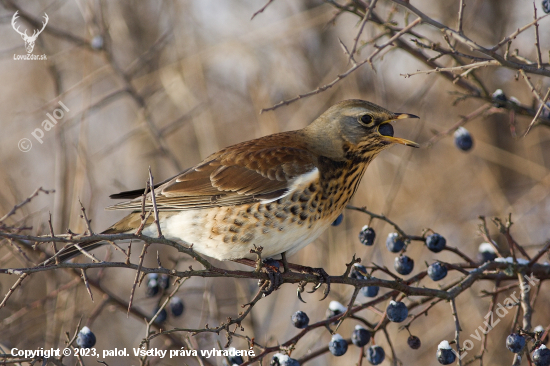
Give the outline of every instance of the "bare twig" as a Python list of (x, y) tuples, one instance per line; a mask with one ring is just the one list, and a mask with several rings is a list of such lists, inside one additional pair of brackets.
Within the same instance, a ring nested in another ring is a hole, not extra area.
[(93, 301), (94, 301), (92, 292), (91, 291), (88, 281), (88, 280), (85, 269), (81, 269), (82, 278), (83, 280), (88, 293), (93, 303)]
[(97, 263), (102, 262), (96, 258), (90, 253), (83, 249), (78, 243), (74, 243), (74, 247), (78, 249), (82, 254), (89, 258), (94, 262)]
[(379, 46), (376, 46), (377, 49), (368, 57), (367, 62), (372, 65), (372, 61), (376, 55), (378, 55), (382, 50), (388, 46), (393, 45), (393, 42), (404, 34), (408, 32), (422, 21), (422, 18), (418, 18), (401, 30), (393, 35), (388, 41), (383, 44)]
[(145, 243), (142, 249), (142, 251), (139, 258), (139, 262), (136, 273), (132, 288), (128, 305), (127, 313), (129, 314), (130, 310), (132, 306), (134, 296), (136, 287), (139, 281), (144, 259), (149, 243)]
[(430, 70), (418, 71), (410, 73), (400, 74), (406, 78), (408, 78), (415, 75), (424, 74), (428, 75), (432, 73), (439, 72), (448, 72), (468, 70), (468, 71), (482, 67), (491, 66), (500, 66), (500, 63), (497, 61), (491, 60), (489, 61), (482, 61), (473, 63), (466, 65), (457, 66), (451, 67), (447, 67), (432, 69)]
[(81, 207), (82, 215), (81, 217), (84, 219), (88, 232), (89, 235), (94, 235), (94, 233), (92, 229), (90, 224), (91, 222), (91, 220), (89, 220), (86, 214), (86, 211), (82, 203), (79, 198), (79, 202)]
[(455, 324), (455, 340), (458, 356), (458, 362), (459, 366), (463, 365), (462, 364), (461, 350), (460, 346), (459, 335), (460, 331), (462, 331), (459, 321), (455, 302), (455, 298), (450, 301), (451, 306), (452, 314)]
[(520, 74), (521, 74), (524, 80), (525, 80), (531, 91), (540, 104), (542, 104), (546, 110), (550, 111), (550, 107), (543, 101), (543, 99), (537, 91), (533, 84), (531, 83), (530, 78), (526, 74), (524, 70), (520, 70)]
[(151, 193), (151, 198), (153, 206), (155, 218), (155, 222), (157, 227), (158, 235), (159, 238), (163, 238), (162, 232), (161, 230), (159, 217), (158, 210), (156, 202), (156, 198), (154, 188), (153, 177), (151, 172), (151, 168), (149, 166), (149, 182)]
[(444, 137), (448, 136), (452, 134), (460, 127), (464, 125), (468, 122), (476, 118), (481, 116), (491, 108), (491, 104), (485, 104), (480, 107), (469, 114), (460, 118), (456, 123), (446, 130), (442, 132), (438, 132), (438, 133), (423, 145), (426, 147), (430, 147), (434, 145), (437, 141)]
[(533, 119), (523, 135), (522, 134), (522, 138), (526, 136), (530, 131), (531, 129), (535, 124), (541, 114), (543, 109), (545, 106), (546, 102), (548, 99), (550, 95), (550, 88), (549, 88), (544, 98), (543, 97), (543, 102), (539, 107)]
[(4, 297), (4, 298), (0, 304), (0, 309), (6, 305), (7, 301), (14, 292), (16, 288), (20, 286), (22, 282), (28, 275), (28, 273), (25, 273), (21, 274), (17, 281), (12, 285)]
[(464, 9), (466, 5), (464, 0), (460, 0), (460, 2), (458, 14), (458, 20), (457, 29), (458, 33), (462, 34), (463, 32), (463, 21)]
[(261, 8), (252, 15), (251, 20), (253, 20), (256, 16), (264, 11), (274, 0), (268, 0), (268, 2)]
[(34, 197), (38, 196), (39, 193), (42, 192), (46, 194), (53, 193), (56, 191), (54, 190), (46, 190), (41, 187), (37, 189), (28, 197), (22, 202), (18, 204), (17, 204), (6, 214), (1, 218), (0, 219), (0, 224), (4, 221), (9, 217), (15, 214), (17, 211), (19, 209), (30, 202)]
[(314, 90), (280, 102), (276, 104), (271, 107), (262, 109), (260, 113), (271, 111), (283, 106), (288, 105), (298, 100), (320, 93), (332, 87), (340, 81), (358, 69), (358, 68), (367, 63), (372, 63), (372, 59), (387, 46), (391, 45), (393, 41), (394, 41), (405, 33), (406, 33), (413, 27), (420, 23), (420, 19), (417, 19), (412, 23), (398, 32), (388, 41), (383, 45), (378, 47), (378, 49), (366, 59), (356, 64), (345, 72), (341, 74), (337, 75), (336, 79), (331, 82), (320, 87)]
[(539, 31), (539, 25), (537, 19), (537, 8), (535, 4), (535, 2), (533, 2), (535, 24), (534, 22), (535, 28), (535, 45), (537, 52), (537, 64), (538, 68), (542, 68), (542, 59), (540, 46)]
[(350, 63), (351, 61), (355, 62), (354, 57), (360, 37), (363, 31), (364, 27), (368, 20), (372, 11), (375, 7), (378, 0), (372, 0), (363, 18), (359, 27), (359, 29), (354, 40), (353, 46), (349, 54), (349, 59)]

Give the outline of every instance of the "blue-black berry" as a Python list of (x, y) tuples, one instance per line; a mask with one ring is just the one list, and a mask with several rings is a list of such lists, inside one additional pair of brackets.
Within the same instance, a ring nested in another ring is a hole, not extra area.
[[(543, 333), (544, 335), (545, 328), (541, 325), (539, 325), (534, 328), (533, 332), (537, 333), (541, 333), (540, 334), (541, 337)], [(547, 334), (541, 341), (541, 343), (546, 345), (547, 344), (549, 339), (549, 335)]]
[(359, 347), (362, 347), (369, 343), (371, 337), (371, 333), (366, 329), (358, 325), (357, 325), (354, 330), (352, 334), (351, 339), (353, 344)]
[(407, 340), (407, 342), (410, 348), (413, 349), (419, 349), (421, 345), (421, 341), (420, 340), (417, 336), (411, 335)]
[(374, 229), (370, 227), (366, 224), (362, 229), (359, 234), (359, 239), (360, 243), (364, 245), (371, 246), (374, 244), (375, 237), (376, 235)]
[(364, 287), (360, 290), (362, 294), (366, 297), (376, 297), (378, 294), (379, 290), (379, 286), (367, 286), (365, 287)]
[(542, 6), (543, 10), (546, 14), (550, 13), (550, 0), (543, 0), (542, 2)]
[(367, 270), (366, 267), (358, 263), (355, 263), (350, 272), (350, 278), (357, 279), (365, 279), (366, 277)]
[(341, 214), (333, 221), (332, 226), (337, 226), (341, 224), (343, 220), (343, 214)]
[(408, 309), (404, 303), (399, 301), (396, 301), (398, 302), (392, 300), (387, 307), (386, 312), (388, 319), (393, 322), (399, 323), (403, 321), (407, 318), (408, 314)]
[(153, 297), (157, 295), (159, 293), (160, 289), (159, 282), (159, 278), (158, 274), (154, 273), (151, 273), (147, 275), (146, 292), (146, 296), (149, 297)]
[(171, 298), (170, 303), (169, 302), (171, 313), (176, 317), (181, 316), (183, 313), (184, 309), (184, 305), (182, 301), (182, 299), (176, 296)]
[(448, 341), (444, 340), (439, 344), (436, 356), (439, 363), (443, 365), (448, 365), (454, 363), (456, 359), (456, 356), (448, 342)]
[(279, 353), (276, 353), (273, 357), (271, 361), (270, 366), (300, 366), (299, 362), (295, 359), (291, 358), (287, 355)]
[(538, 349), (535, 350), (532, 356), (533, 361), (535, 365), (536, 366), (550, 366), (550, 351), (545, 345), (541, 345)]
[(367, 360), (373, 365), (378, 365), (382, 363), (384, 361), (385, 357), (385, 353), (382, 347), (378, 346), (379, 345), (375, 345), (370, 347), (367, 349)]
[(95, 336), (87, 326), (84, 326), (78, 333), (76, 342), (79, 347), (84, 348), (91, 348), (95, 345), (96, 341), (96, 337)]
[(302, 329), (307, 327), (309, 323), (309, 318), (305, 312), (301, 311), (298, 311), (292, 315), (291, 320), (293, 324), (296, 328)]
[(386, 245), (387, 249), (391, 252), (396, 253), (400, 252), (403, 248), (405, 244), (403, 240), (399, 237), (399, 234), (395, 233), (390, 233), (387, 238), (386, 241)]
[[(550, 119), (550, 101), (548, 102), (546, 102), (546, 107), (543, 107), (542, 111), (540, 115), (543, 118)], [(549, 7), (550, 5), (550, 0), (548, 1)], [(540, 109), (540, 104), (539, 107)], [(549, 108), (546, 108), (547, 107)]]
[(235, 347), (231, 347), (226, 351), (228, 351), (228, 355), (227, 357), (229, 361), (230, 366), (240, 365), (240, 364), (244, 363), (242, 356), (236, 354), (236, 350)]
[(427, 272), (428, 276), (434, 281), (438, 281), (446, 277), (447, 273), (448, 273), (447, 269), (442, 263), (438, 262), (435, 262), (429, 266)]
[[(159, 325), (165, 322), (167, 318), (167, 312), (165, 308), (163, 308), (158, 315), (154, 321), (155, 323)], [(153, 316), (158, 312), (159, 308), (157, 306), (151, 315)]]
[(497, 89), (492, 95), (492, 97), (493, 105), (496, 107), (504, 107), (506, 106), (507, 98), (503, 91), (501, 89)]
[(341, 335), (337, 334), (334, 334), (331, 339), (329, 343), (329, 351), (335, 356), (341, 356), (345, 354), (348, 348), (348, 345)]
[(403, 256), (396, 257), (394, 261), (394, 268), (399, 274), (403, 275), (407, 275), (411, 273), (414, 267), (414, 260), (409, 257), (405, 255), (401, 255)]
[(463, 127), (459, 127), (454, 133), (454, 140), (455, 144), (460, 150), (465, 151), (469, 151), (473, 146), (473, 139), (469, 131)]
[(506, 346), (511, 352), (515, 353), (519, 353), (525, 346), (526, 342), (524, 337), (517, 333), (512, 333), (507, 337), (506, 342)]
[(478, 252), (479, 250), (478, 257), (479, 262), (484, 263), (488, 261), (494, 261), (497, 257), (496, 251), (495, 250), (493, 246), (489, 243), (481, 243), (479, 247)]
[(433, 252), (438, 253), (445, 249), (446, 245), (446, 239), (438, 233), (436, 233), (429, 235), (426, 239), (426, 244), (429, 250)]
[(161, 274), (158, 280), (158, 281), (160, 288), (165, 290), (169, 288), (170, 284), (170, 278), (169, 276), (165, 274)]
[(347, 308), (343, 305), (337, 301), (331, 301), (328, 308), (326, 313), (327, 319), (343, 313), (346, 312)]

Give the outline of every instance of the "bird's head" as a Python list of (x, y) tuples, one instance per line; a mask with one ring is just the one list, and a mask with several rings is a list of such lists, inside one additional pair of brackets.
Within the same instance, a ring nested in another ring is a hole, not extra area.
[(394, 136), (392, 121), (408, 118), (420, 118), (414, 115), (405, 113), (394, 113), (372, 103), (361, 100), (346, 100), (334, 105), (303, 130), (307, 138), (308, 147), (320, 155), (336, 160), (345, 160), (355, 156), (362, 157), (374, 156), (384, 149), (396, 143), (414, 147), (419, 147), (418, 143)]

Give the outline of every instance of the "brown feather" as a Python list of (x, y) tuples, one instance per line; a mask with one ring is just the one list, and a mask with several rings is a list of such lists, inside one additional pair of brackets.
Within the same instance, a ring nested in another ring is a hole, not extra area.
[[(196, 166), (191, 168), (167, 181), (155, 190), (156, 200), (159, 210), (183, 210), (237, 205), (261, 201), (263, 199), (273, 199), (284, 194), (291, 185), (294, 179), (315, 169), (316, 158), (299, 143), (299, 131), (292, 131), (273, 135), (258, 139), (244, 142), (224, 149), (212, 155)], [(108, 209), (141, 209), (141, 196), (133, 200), (116, 204)], [(147, 209), (152, 205), (149, 195), (146, 204)]]

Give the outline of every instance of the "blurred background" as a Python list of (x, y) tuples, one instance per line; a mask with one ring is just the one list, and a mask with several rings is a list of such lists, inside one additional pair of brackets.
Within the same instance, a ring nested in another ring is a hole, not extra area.
[[(512, 213), (514, 239), (534, 251), (548, 238), (550, 203), (550, 128), (539, 125), (524, 138), (513, 138), (511, 126), (523, 133), (533, 118), (506, 108), (495, 108), (465, 125), (474, 138), (474, 147), (467, 153), (456, 148), (452, 135), (440, 137), (430, 148), (426, 143), (439, 132), (445, 132), (466, 115), (487, 104), (493, 91), (501, 88), (508, 97), (514, 96), (527, 109), (538, 108), (530, 89), (514, 70), (494, 66), (477, 70), (474, 75), (484, 86), (486, 94), (454, 103), (466, 90), (438, 73), (402, 76), (429, 67), (399, 47), (388, 47), (373, 60), (323, 92), (260, 115), (261, 109), (324, 85), (351, 67), (339, 41), (351, 49), (362, 18), (339, 10), (333, 4), (319, 0), (277, 0), (251, 19), (266, 2), (234, 0), (168, 1), (106, 1), (98, 0), (13, 2), (4, 0), (0, 9), (0, 187), (0, 217), (40, 186), (57, 192), (38, 196), (10, 221), (33, 228), (26, 233), (49, 234), (49, 212), (54, 233), (83, 232), (87, 228), (80, 216), (80, 199), (97, 233), (124, 216), (124, 212), (103, 210), (112, 203), (108, 194), (144, 187), (150, 165), (156, 181), (164, 180), (228, 145), (270, 134), (304, 127), (335, 102), (355, 98), (369, 100), (390, 110), (420, 115), (420, 120), (405, 120), (395, 125), (395, 135), (424, 144), (420, 150), (398, 145), (382, 153), (369, 167), (352, 204), (387, 215), (410, 235), (419, 235), (428, 227), (443, 235), (449, 244), (475, 258), (481, 239), (478, 230), (478, 215), (504, 217)], [(96, 288), (92, 303), (81, 281), (63, 270), (32, 276), (0, 311), (2, 326), (0, 341), (5, 347), (29, 349), (63, 347), (66, 332), (73, 334), (80, 318), (97, 336), (96, 349), (136, 348), (145, 335), (144, 319), (131, 315)], [(346, 210), (342, 225), (331, 228), (316, 241), (288, 260), (294, 263), (324, 268), (331, 276), (343, 273), (354, 252), (367, 264), (373, 262), (393, 268), (394, 255), (385, 250), (385, 238), (393, 228), (380, 221), (371, 222), (378, 235), (374, 247), (361, 246), (357, 235), (369, 216)], [(251, 280), (191, 278), (177, 292), (186, 306), (182, 318), (169, 317), (163, 329), (215, 326), (242, 311), (241, 305), (250, 301), (258, 286)], [(348, 303), (354, 288), (334, 285), (328, 299), (319, 303), (320, 293), (305, 295), (306, 305), (296, 300), (294, 285), (287, 285), (261, 301), (243, 323), (244, 333), (260, 344), (274, 346), (298, 334), (289, 319), (296, 310), (304, 310), (313, 322), (323, 319), (330, 299)], [(489, 47), (533, 20), (533, 3), (517, 0), (466, 0), (463, 31), (479, 44)], [(412, 351), (405, 342), (409, 334), (394, 323), (387, 328), (398, 358), (405, 364), (437, 365), (435, 354), (439, 341), (454, 338), (454, 324), (449, 305), (443, 302), (413, 324), (410, 330), (421, 338), (422, 348)], [(481, 290), (493, 290), (492, 283), (479, 282), (456, 300), (465, 338), (484, 322), (490, 299), (479, 297)], [(128, 301), (136, 272), (120, 269), (88, 270), (88, 276), (124, 301)], [(512, 354), (502, 349), (514, 317), (509, 313), (489, 335), (485, 364), (511, 363)], [(23, 41), (10, 25), (16, 9), (21, 30), (39, 29), (45, 12), (50, 20), (36, 41), (33, 55), (47, 55), (47, 61), (14, 60), (14, 55), (26, 55)], [(459, 1), (414, 0), (415, 6), (439, 22), (455, 28)], [(331, 334), (321, 327), (309, 333), (297, 345), (291, 356), (298, 359), (327, 345)], [(373, 52), (373, 37), (379, 45), (387, 40), (384, 28), (368, 22), (361, 36), (356, 60), (363, 60)], [(155, 267), (157, 249), (164, 267), (183, 269), (194, 263), (161, 246), (152, 246), (144, 264)], [(390, 1), (380, 0), (375, 13), (401, 27), (416, 18)], [(184, 332), (173, 336), (196, 349), (210, 349), (226, 343), (223, 335), (205, 333), (192, 337)], [(29, 260), (5, 239), (0, 245), (0, 267), (29, 267)], [(339, 359), (327, 353), (306, 363), (312, 365), (357, 364), (360, 351), (354, 347)], [(534, 28), (516, 37), (510, 49), (535, 60)], [(435, 255), (416, 241), (407, 251), (417, 264), (412, 276), (434, 260)], [(143, 284), (136, 292), (133, 306), (150, 315), (159, 298), (147, 298)], [(200, 364), (193, 357), (173, 359), (150, 358), (151, 365)], [(548, 19), (540, 22), (542, 59), (548, 63)], [(48, 132), (42, 124), (61, 104), (68, 108)], [(437, 29), (423, 24), (414, 30), (446, 45)], [(530, 74), (532, 84), (544, 95), (550, 84), (550, 78)], [(539, 310), (533, 314), (533, 325), (549, 325), (549, 313)], [(138, 357), (106, 358), (108, 364), (139, 364)], [(0, 293), (5, 294), (17, 277), (0, 276)], [(349, 338), (356, 321), (347, 319), (338, 332)], [(543, 305), (550, 300), (548, 283), (543, 284), (537, 301)], [(450, 262), (461, 262), (455, 254), (443, 251), (436, 258)], [(366, 309), (358, 315), (374, 322), (381, 314)], [(385, 336), (378, 332), (374, 340), (391, 355)], [(158, 336), (150, 347), (171, 347), (170, 341)], [(26, 137), (33, 145), (26, 153), (18, 143)], [(232, 345), (238, 349), (247, 349), (245, 341), (235, 338)], [(443, 66), (453, 66), (451, 57), (437, 59)], [(499, 243), (506, 244), (493, 225), (490, 229)], [(207, 364), (221, 365), (223, 358), (210, 358)], [(43, 129), (42, 144), (31, 134)], [(244, 268), (234, 263), (215, 263), (228, 268)], [(459, 272), (452, 272), (443, 283), (459, 278)], [(96, 251), (104, 259), (111, 247)], [(416, 48), (409, 34), (401, 39)], [(124, 259), (120, 253), (112, 252), (113, 261)], [(137, 261), (140, 244), (132, 251)], [(28, 253), (33, 260), (39, 262), (38, 254)], [(482, 345), (476, 341), (472, 356)]]

